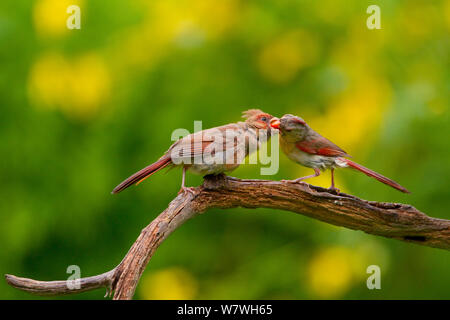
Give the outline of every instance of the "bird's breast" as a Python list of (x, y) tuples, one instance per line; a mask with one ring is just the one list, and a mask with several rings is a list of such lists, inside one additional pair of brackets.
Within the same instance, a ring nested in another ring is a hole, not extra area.
[(288, 157), (289, 159), (306, 167), (323, 170), (337, 166), (336, 165), (335, 161), (336, 157), (325, 156), (314, 154), (307, 153), (301, 150), (296, 147), (295, 143), (292, 143), (281, 140), (280, 142), (280, 146), (283, 151)]

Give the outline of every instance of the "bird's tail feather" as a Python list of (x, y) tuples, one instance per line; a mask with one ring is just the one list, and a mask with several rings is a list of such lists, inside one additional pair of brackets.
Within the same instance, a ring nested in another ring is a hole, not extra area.
[(379, 181), (396, 189), (402, 192), (407, 193), (411, 193), (408, 190), (396, 182), (384, 176), (365, 167), (348, 159), (344, 158), (339, 158), (337, 159), (345, 163), (350, 167), (359, 171), (365, 174), (370, 177), (372, 177)]
[(115, 187), (112, 193), (115, 194), (120, 192), (132, 185), (137, 184), (141, 182), (150, 176), (154, 173), (164, 168), (172, 163), (170, 156), (162, 156), (159, 160), (152, 164), (142, 169), (131, 176)]

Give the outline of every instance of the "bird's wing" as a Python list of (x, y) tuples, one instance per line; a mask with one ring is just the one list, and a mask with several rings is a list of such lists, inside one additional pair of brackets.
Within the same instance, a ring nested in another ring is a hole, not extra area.
[(187, 160), (193, 160), (196, 158), (201, 157), (204, 151), (214, 140), (208, 138), (196, 133), (187, 136), (179, 140), (172, 145), (168, 152), (169, 152), (172, 159), (173, 160), (185, 163), (191, 163)]
[[(238, 127), (235, 123), (223, 126), (209, 129), (197, 132), (187, 136), (179, 140), (172, 145), (168, 152), (170, 152), (172, 159), (179, 160), (194, 160), (197, 158), (202, 157), (207, 151), (215, 153), (224, 151), (227, 146), (235, 147), (236, 143), (233, 134), (236, 134), (236, 130)], [(226, 134), (227, 130), (230, 130), (230, 134)]]
[(312, 137), (303, 141), (296, 143), (296, 147), (302, 151), (307, 153), (312, 154), (327, 156), (338, 156), (351, 157), (345, 151), (324, 137), (316, 133)]

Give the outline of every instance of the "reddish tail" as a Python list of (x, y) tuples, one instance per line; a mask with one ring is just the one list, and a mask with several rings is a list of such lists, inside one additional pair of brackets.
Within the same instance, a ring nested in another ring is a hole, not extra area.
[(383, 183), (392, 187), (402, 192), (407, 193), (411, 193), (408, 190), (389, 178), (385, 177), (380, 174), (369, 169), (359, 164), (347, 159), (343, 158), (338, 159), (346, 163), (347, 163), (348, 166), (361, 172), (365, 174), (370, 177), (372, 177)]
[(114, 188), (111, 194), (115, 194), (120, 192), (132, 185), (140, 182), (144, 180), (150, 176), (154, 173), (162, 169), (171, 164), (171, 158), (168, 156), (164, 156), (154, 163), (142, 169), (131, 176)]

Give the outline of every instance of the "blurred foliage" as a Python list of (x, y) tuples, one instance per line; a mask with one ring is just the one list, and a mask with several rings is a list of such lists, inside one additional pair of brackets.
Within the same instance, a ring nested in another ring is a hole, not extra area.
[[(162, 211), (177, 193), (181, 178), (180, 170), (157, 174), (139, 186), (114, 197), (109, 193), (118, 182), (160, 156), (171, 145), (170, 134), (175, 128), (193, 129), (193, 120), (202, 120), (204, 128), (239, 121), (241, 111), (254, 106), (278, 116), (288, 113), (300, 115), (320, 132), (352, 154), (355, 160), (396, 180), (413, 192), (406, 196), (358, 173), (342, 170), (336, 174), (339, 188), (366, 199), (409, 203), (431, 216), (450, 219), (449, 68), (450, 1), (385, 1), (205, 0), (102, 1), (48, 0), (24, 1), (3, 0), (0, 4), (0, 135), (1, 139), (0, 272), (42, 279), (67, 279), (66, 266), (79, 264), (83, 277), (103, 272), (117, 265), (143, 227)], [(144, 274), (135, 298), (235, 299), (362, 298), (450, 298), (450, 254), (445, 251), (408, 244), (331, 226), (299, 215), (271, 210), (213, 210), (186, 223), (162, 244)], [(310, 172), (281, 156), (281, 167), (274, 179), (295, 178)], [(81, 30), (66, 29), (66, 7), (73, 3), (81, 6)], [(366, 289), (366, 267), (372, 264), (381, 266), (381, 290)], [(381, 30), (368, 30), (366, 8), (372, 3), (381, 6)], [(31, 298), (0, 281), (0, 299)], [(241, 178), (260, 178), (258, 165), (246, 165), (232, 173)], [(95, 291), (65, 298), (102, 298), (103, 292)], [(329, 187), (329, 172), (309, 182)], [(188, 174), (188, 185), (199, 185), (202, 178)]]

